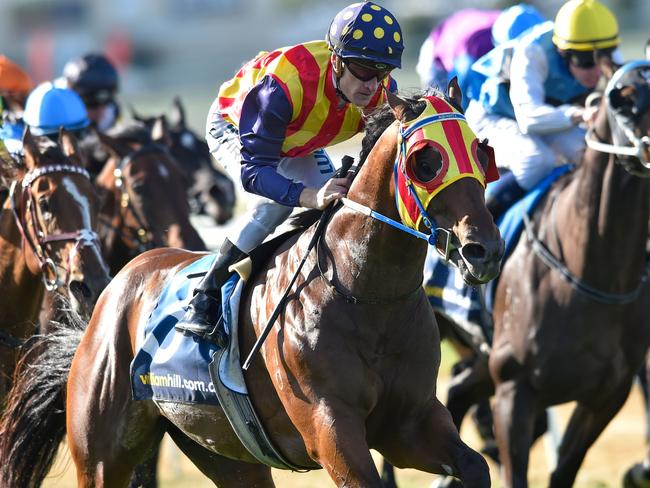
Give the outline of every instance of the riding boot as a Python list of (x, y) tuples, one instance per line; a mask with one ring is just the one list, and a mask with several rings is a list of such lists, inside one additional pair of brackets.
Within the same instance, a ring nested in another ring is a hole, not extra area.
[(177, 330), (202, 337), (212, 332), (217, 322), (221, 299), (221, 288), (230, 274), (228, 267), (247, 255), (226, 238), (221, 246), (219, 254), (205, 276), (194, 290), (194, 296), (190, 302), (184, 316), (174, 325)]
[(486, 198), (486, 205), (492, 214), (495, 222), (515, 203), (527, 193), (518, 183), (512, 171), (501, 175), (498, 180), (490, 184), (491, 188)]

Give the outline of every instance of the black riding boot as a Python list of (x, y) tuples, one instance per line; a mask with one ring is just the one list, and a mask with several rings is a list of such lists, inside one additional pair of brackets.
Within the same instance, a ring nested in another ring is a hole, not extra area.
[(486, 205), (492, 214), (495, 222), (515, 203), (522, 198), (527, 193), (524, 189), (520, 187), (511, 171), (501, 175), (498, 180), (490, 184), (492, 186), (486, 198)]
[(214, 328), (218, 319), (217, 315), (219, 312), (221, 288), (230, 274), (227, 268), (247, 255), (226, 239), (221, 246), (218, 256), (205, 276), (195, 289), (193, 297), (184, 316), (178, 321), (175, 327), (179, 331), (196, 335), (202, 337), (211, 332)]

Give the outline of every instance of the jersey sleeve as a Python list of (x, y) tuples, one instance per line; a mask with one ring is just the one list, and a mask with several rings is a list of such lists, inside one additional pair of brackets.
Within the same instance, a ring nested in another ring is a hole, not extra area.
[(243, 186), (246, 191), (263, 196), (287, 206), (298, 206), (300, 194), (304, 188), (303, 184), (291, 181), (277, 172), (277, 167), (281, 159), (281, 151), (287, 128), (292, 116), (292, 106), (283, 88), (270, 76), (266, 76), (248, 93), (243, 103), (239, 126), (242, 161), (241, 177)]

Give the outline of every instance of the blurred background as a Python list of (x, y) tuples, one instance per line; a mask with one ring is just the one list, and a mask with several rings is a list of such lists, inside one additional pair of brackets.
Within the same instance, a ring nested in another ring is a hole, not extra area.
[[(105, 51), (121, 72), (120, 100), (144, 111), (165, 111), (174, 95), (179, 95), (186, 104), (191, 125), (202, 133), (205, 115), (221, 83), (233, 75), (241, 65), (259, 52), (308, 40), (323, 38), (332, 17), (352, 0), (1, 0), (0, 5), (0, 52), (25, 67), (36, 83), (59, 76), (66, 61), (91, 51)], [(395, 75), (401, 88), (418, 87), (415, 66), (420, 45), (437, 22), (457, 9), (466, 7), (504, 8), (517, 2), (500, 0), (457, 0), (450, 2), (427, 0), (377, 0), (396, 15), (402, 25), (406, 48), (403, 69)], [(620, 20), (624, 55), (629, 58), (641, 56), (643, 43), (649, 34), (650, 3), (646, 0), (605, 0)], [(530, 1), (551, 19), (563, 0)]]

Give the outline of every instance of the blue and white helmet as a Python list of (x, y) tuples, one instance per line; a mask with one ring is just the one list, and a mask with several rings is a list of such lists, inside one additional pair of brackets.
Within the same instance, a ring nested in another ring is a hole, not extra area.
[(493, 42), (495, 46), (511, 40), (515, 38), (533, 26), (546, 21), (546, 18), (533, 6), (523, 3), (505, 9), (497, 18), (492, 27), (492, 34)]
[(86, 108), (80, 96), (74, 91), (68, 88), (57, 87), (50, 82), (43, 82), (30, 93), (27, 99), (23, 115), (23, 119), (34, 135), (53, 135), (59, 132), (60, 127), (64, 127), (66, 130), (73, 131), (87, 127), (90, 123)]

